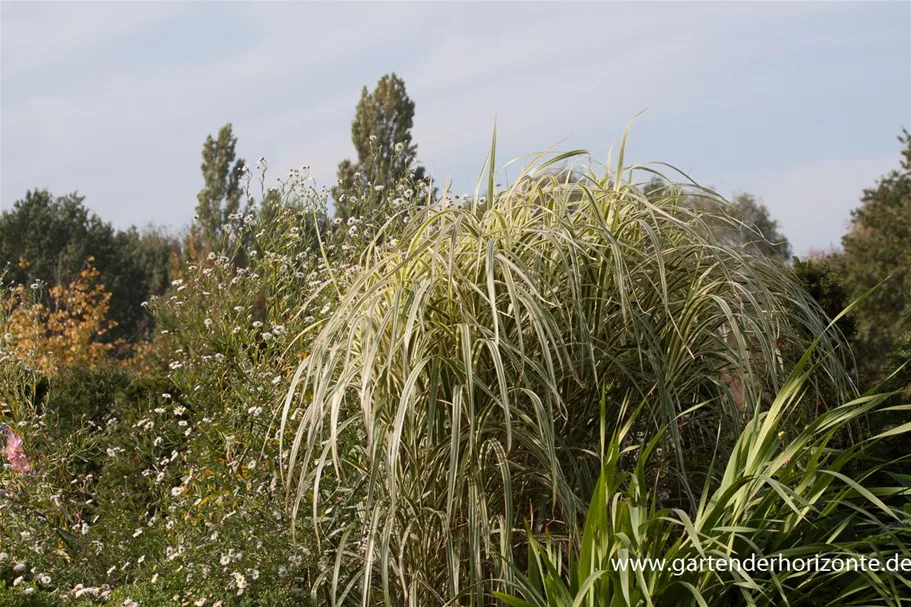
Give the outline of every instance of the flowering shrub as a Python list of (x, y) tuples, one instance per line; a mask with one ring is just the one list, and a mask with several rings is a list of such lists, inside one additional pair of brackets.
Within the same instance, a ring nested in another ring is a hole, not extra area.
[[(238, 595), (268, 588), (287, 589), (290, 594), (309, 593), (332, 568), (309, 529), (314, 521), (301, 522), (294, 542), (287, 536), (293, 523), (285, 508), (283, 471), (290, 453), (280, 450), (281, 438), (275, 417), (296, 366), (306, 354), (313, 336), (335, 309), (350, 280), (357, 275), (363, 256), (392, 245), (403, 199), (386, 199), (372, 191), (371, 219), (326, 220), (327, 191), (312, 187), (302, 171), (293, 173), (281, 192), (281, 203), (232, 216), (225, 230), (230, 246), (220, 253), (212, 252), (199, 261), (191, 260), (167, 297), (149, 302), (149, 308), (158, 323), (161, 342), (170, 354), (168, 378), (183, 400), (187, 447), (176, 456), (185, 474), (167, 499), (168, 516), (161, 519), (174, 550), (167, 557), (171, 569), (185, 576), (185, 588), (229, 588)], [(341, 520), (348, 514), (335, 510), (335, 488), (327, 483), (323, 497), (329, 505), (319, 513), (320, 524)], [(402, 185), (397, 189), (403, 194), (417, 185)]]
[[(162, 376), (103, 366), (98, 362), (113, 350), (96, 339), (105, 332), (104, 314), (84, 314), (88, 307), (68, 306), (70, 324), (94, 319), (93, 329), (76, 332), (82, 342), (106, 346), (96, 359), (69, 357), (43, 342), (25, 342), (20, 328), (54, 313), (47, 308), (25, 312), (19, 288), (5, 324), (17, 327), (16, 337), (2, 344), (0, 372), (17, 389), (0, 388), (3, 420), (21, 435), (36, 472), (34, 478), (16, 474), (8, 464), (0, 473), (0, 498), (4, 506), (0, 535), (5, 555), (0, 571), (0, 600), (105, 601), (112, 604), (192, 604), (196, 605), (295, 604), (331, 572), (332, 564), (310, 530), (315, 521), (300, 519), (293, 539), (284, 491), (287, 448), (282, 452), (275, 417), (293, 371), (367, 257), (394, 244), (408, 196), (412, 205), (423, 185), (406, 182), (385, 192), (370, 189), (360, 202), (370, 217), (327, 220), (327, 192), (312, 186), (304, 171), (297, 171), (267, 198), (273, 202), (228, 217), (225, 248), (189, 259), (166, 295), (142, 304), (157, 322), (157, 336), (145, 349), (166, 362)], [(335, 487), (325, 485), (319, 523), (340, 526), (350, 513), (332, 507)], [(71, 291), (101, 310), (106, 299), (82, 283), (53, 295), (61, 298)], [(95, 277), (88, 269), (83, 278), (87, 286)]]
[[(10, 466), (0, 474), (0, 496), (5, 510), (0, 532), (12, 572), (14, 586), (37, 587), (48, 593), (81, 585), (85, 588), (100, 588), (132, 578), (129, 566), (140, 553), (155, 557), (156, 545), (133, 537), (134, 530), (146, 523), (164, 497), (164, 481), (176, 476), (160, 460), (180, 445), (181, 436), (163, 424), (161, 441), (143, 432), (149, 424), (141, 419), (148, 406), (163, 403), (158, 394), (163, 386), (162, 380), (139, 380), (120, 369), (91, 370), (75, 367), (42, 384), (44, 395), (27, 405), (31, 412), (17, 425), (35, 474), (23, 475)], [(153, 476), (142, 471), (157, 467), (161, 474)]]

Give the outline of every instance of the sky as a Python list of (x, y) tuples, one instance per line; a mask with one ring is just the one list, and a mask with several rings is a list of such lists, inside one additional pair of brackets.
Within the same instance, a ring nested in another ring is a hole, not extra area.
[[(306, 164), (319, 184), (332, 185), (338, 161), (355, 155), (349, 128), (361, 90), (391, 71), (403, 78), (416, 108), (413, 134), (420, 158), (438, 180), (452, 180), (454, 193), (473, 192), (497, 123), (497, 163), (547, 149), (587, 149), (602, 163), (632, 118), (627, 157), (634, 162), (666, 161), (728, 197), (743, 190), (762, 198), (799, 254), (837, 246), (864, 189), (899, 164), (901, 127), (911, 128), (911, 3), (760, 2), (513, 3), (21, 2), (0, 2), (0, 208), (7, 210), (30, 189), (45, 188), (58, 195), (79, 191), (88, 207), (119, 228), (152, 224), (179, 229), (191, 220), (201, 182), (201, 146), (207, 135), (232, 121), (240, 155), (252, 166), (262, 155), (269, 165), (268, 181)], [(503, 182), (516, 172), (513, 165), (499, 175)]]

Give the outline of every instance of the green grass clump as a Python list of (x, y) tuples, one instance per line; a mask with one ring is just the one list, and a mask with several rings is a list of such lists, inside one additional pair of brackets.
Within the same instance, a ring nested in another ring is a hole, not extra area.
[[(911, 431), (909, 423), (845, 449), (833, 449), (833, 437), (866, 415), (887, 413), (897, 407), (883, 407), (890, 394), (865, 396), (825, 412), (792, 437), (793, 421), (809, 376), (805, 359), (799, 363), (768, 411), (757, 412), (747, 425), (717, 478), (710, 474), (694, 512), (664, 507), (655, 499), (648, 464), (660, 441), (660, 434), (644, 446), (628, 440), (633, 417), (607, 441), (601, 474), (589, 507), (580, 544), (568, 550), (547, 538), (542, 542), (529, 535), (528, 575), (517, 572), (513, 580), (513, 594), (496, 593), (499, 598), (512, 607), (604, 607), (618, 605), (698, 605), (703, 607), (727, 605), (905, 605), (911, 592), (911, 477), (893, 476), (893, 486), (874, 486), (871, 480), (888, 465), (866, 459), (868, 448), (889, 436), (898, 436)], [(793, 569), (760, 571), (745, 564), (739, 569), (706, 565), (706, 559), (737, 559), (742, 565), (755, 558), (780, 558), (796, 563)], [(894, 571), (873, 570), (868, 566), (845, 572), (806, 563), (817, 556), (822, 562), (861, 563), (874, 558), (883, 566), (897, 558), (906, 565)], [(645, 559), (664, 566), (640, 568)], [(628, 564), (641, 558), (638, 572)]]

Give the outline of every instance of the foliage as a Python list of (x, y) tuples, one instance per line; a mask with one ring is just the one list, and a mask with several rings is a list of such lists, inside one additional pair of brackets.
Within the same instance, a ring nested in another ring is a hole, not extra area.
[[(613, 171), (553, 167), (581, 157), (581, 152), (539, 160), (511, 187), (496, 193), (494, 171), (486, 179), (488, 198), (442, 196), (412, 167), (414, 148), (394, 136), (369, 141), (370, 130), (387, 125), (381, 105), (414, 107), (392, 79), (386, 94), (367, 95), (360, 122), (378, 179), (364, 177), (335, 219), (328, 218), (329, 190), (315, 188), (304, 166), (270, 189), (260, 159), (260, 204), (250, 194), (252, 175), (235, 173), (233, 134), (206, 143), (212, 179), (208, 238), (197, 224), (184, 257), (165, 232), (115, 232), (115, 246), (131, 249), (125, 263), (155, 267), (137, 279), (147, 296), (134, 312), (156, 325), (154, 338), (134, 345), (131, 369), (106, 364), (118, 337), (102, 308), (115, 305), (103, 273), (89, 269), (55, 288), (10, 285), (0, 307), (0, 337), (0, 421), (22, 436), (34, 475), (0, 468), (0, 605), (158, 605), (437, 604), (491, 605), (493, 591), (520, 593), (535, 604), (542, 587), (521, 572), (530, 562), (553, 589), (578, 590), (580, 546), (618, 547), (619, 535), (586, 533), (586, 528), (654, 532), (649, 554), (691, 554), (709, 550), (745, 552), (750, 542), (768, 552), (832, 537), (832, 550), (885, 551), (908, 541), (900, 497), (876, 484), (909, 480), (879, 463), (905, 432), (905, 409), (884, 407), (881, 396), (857, 399), (849, 376), (851, 327), (838, 318), (842, 332), (824, 330), (846, 295), (830, 265), (796, 261), (792, 272), (783, 268), (780, 249), (763, 245), (727, 202), (689, 180), (641, 182), (655, 167), (627, 167), (620, 158)], [(778, 578), (777, 582), (817, 597), (851, 583), (858, 598), (889, 586), (852, 577)], [(757, 589), (697, 574), (683, 579), (714, 604), (737, 601)], [(649, 589), (675, 605), (692, 597), (664, 579)], [(850, 442), (860, 427), (893, 434), (865, 449)], [(757, 578), (759, 603), (780, 598), (773, 580)], [(855, 474), (885, 504), (885, 510), (838, 472)], [(81, 349), (101, 348), (96, 358), (67, 351), (54, 326)], [(817, 335), (820, 343), (789, 380), (786, 374)], [(601, 504), (584, 518), (592, 494), (613, 499)], [(875, 412), (889, 423), (874, 425), (861, 418)], [(637, 415), (626, 415), (630, 400), (643, 403)], [(600, 458), (605, 435), (614, 438)]]
[(880, 379), (888, 372), (884, 365), (896, 339), (908, 329), (907, 317), (903, 315), (903, 308), (911, 288), (911, 134), (904, 130), (899, 139), (904, 145), (901, 167), (882, 178), (875, 187), (865, 190), (860, 207), (853, 211), (851, 229), (842, 239), (843, 251), (842, 260), (845, 276), (854, 297), (885, 281), (858, 311), (858, 334), (864, 346), (862, 353), (862, 367), (864, 374), (875, 379)]
[(890, 357), (890, 368), (898, 370), (895, 374), (890, 377), (887, 383), (890, 387), (903, 392), (906, 397), (911, 397), (911, 292), (909, 292), (903, 314), (903, 325), (905, 329), (903, 333), (897, 337), (896, 342)]
[[(116, 604), (129, 598), (142, 604), (170, 604), (172, 596), (227, 605), (296, 605), (312, 589), (326, 590), (314, 582), (331, 567), (311, 536), (288, 541), (289, 522), (282, 489), (281, 468), (288, 454), (281, 455), (272, 420), (291, 370), (309, 348), (309, 339), (295, 336), (319, 326), (334, 308), (347, 279), (357, 274), (359, 255), (375, 241), (376, 226), (357, 217), (329, 222), (326, 217), (328, 191), (315, 189), (305, 175), (295, 169), (267, 212), (254, 205), (222, 227), (227, 248), (181, 266), (167, 297), (152, 297), (147, 305), (159, 329), (152, 349), (165, 360), (163, 376), (109, 368), (63, 368), (51, 379), (36, 371), (34, 358), (3, 345), (0, 362), (0, 420), (21, 434), (37, 475), (31, 480), (5, 468), (0, 475), (4, 513), (0, 533), (6, 564), (0, 564), (0, 587), (22, 577), (17, 586), (0, 591), (0, 602), (45, 604), (79, 592), (88, 602), (104, 596)], [(398, 188), (364, 193), (373, 209), (404, 208), (404, 195), (415, 196), (419, 185), (404, 181)], [(328, 508), (322, 515), (327, 522), (346, 515), (345, 510)], [(52, 583), (40, 584), (41, 575), (50, 575)], [(386, 222), (386, 236), (396, 231)], [(24, 562), (22, 573), (11, 569)]]
[[(42, 384), (41, 393), (18, 407), (19, 415), (3, 416), (25, 439), (35, 476), (23, 476), (4, 470), (0, 477), (0, 500), (5, 508), (0, 533), (11, 572), (5, 571), (0, 577), (11, 583), (19, 576), (48, 593), (80, 584), (97, 587), (131, 578), (129, 567), (141, 553), (155, 563), (157, 546), (136, 533), (155, 512), (167, 490), (143, 469), (156, 466), (158, 458), (179, 443), (182, 437), (177, 426), (158, 430), (166, 438), (158, 439), (142, 431), (155, 426), (140, 417), (163, 402), (161, 381), (135, 379), (123, 370), (108, 367), (97, 370), (75, 367)], [(42, 575), (49, 575), (51, 582), (41, 583)]]
[[(625, 179), (638, 168), (622, 165), (622, 153), (616, 171), (600, 176), (583, 170), (584, 181), (572, 183), (536, 179), (535, 170), (485, 204), (472, 198), (415, 209), (399, 245), (386, 253), (367, 250), (365, 266), (299, 367), (283, 411), (283, 424), (293, 430), (288, 481), (296, 509), (314, 518), (327, 506), (320, 499), (324, 482), (337, 483), (351, 493), (347, 505), (358, 513), (345, 529), (314, 524), (314, 532), (331, 545), (340, 564), (331, 581), (333, 593), (362, 597), (363, 604), (436, 604), (464, 593), (472, 604), (483, 604), (494, 579), (511, 580), (515, 525), (527, 516), (571, 534), (598, 475), (591, 449), (597, 443), (600, 394), (606, 388), (609, 420), (617, 418), (617, 404), (627, 392), (647, 402), (644, 426), (670, 425), (667, 462), (676, 470), (666, 488), (671, 502), (685, 504), (707, 440), (721, 428), (728, 450), (752, 407), (768, 405), (784, 379), (780, 345), (821, 333), (826, 326), (811, 298), (772, 260), (718, 239), (699, 214), (681, 200), (684, 189), (668, 182), (662, 195), (647, 199), (638, 183)], [(825, 335), (818, 361), (839, 392), (847, 390), (838, 341)], [(678, 414), (707, 399), (714, 404), (681, 421)], [(305, 411), (298, 421), (291, 416), (297, 404)], [(703, 190), (704, 198), (722, 204), (715, 194)], [(540, 164), (543, 171), (567, 156)], [(491, 170), (488, 191), (493, 192), (494, 174)]]
[(372, 187), (389, 187), (395, 185), (411, 170), (413, 179), (420, 181), (425, 176), (423, 167), (413, 166), (416, 160), (417, 146), (412, 141), (411, 130), (413, 122), (415, 104), (407, 95), (404, 81), (394, 74), (386, 74), (379, 80), (374, 91), (369, 93), (367, 87), (363, 88), (352, 126), (352, 138), (358, 157), (356, 164), (347, 159), (341, 162), (338, 169), (338, 184), (332, 191), (338, 217), (345, 219), (351, 216), (372, 215), (371, 209), (361, 209), (352, 204), (351, 197), (360, 197)]
[[(787, 238), (779, 231), (778, 222), (771, 218), (768, 208), (754, 196), (748, 193), (742, 193), (735, 196), (730, 205), (718, 205), (712, 201), (703, 199), (701, 195), (694, 195), (688, 200), (694, 207), (704, 212), (705, 218), (719, 239), (732, 244), (783, 262), (789, 261), (791, 256), (791, 247)], [(719, 212), (727, 217), (718, 219)]]
[(97, 366), (107, 364), (119, 342), (103, 340), (117, 323), (109, 319), (110, 295), (98, 281), (100, 274), (93, 264), (95, 258), (89, 257), (86, 266), (75, 280), (67, 286), (54, 286), (48, 290), (47, 304), (41, 303), (46, 299), (41, 296), (41, 283), (34, 283), (27, 288), (20, 284), (9, 290), (5, 296), (0, 297), (0, 305), (3, 309), (0, 326), (6, 346), (17, 357), (32, 360), (46, 375), (54, 375), (62, 368), (76, 365)]
[[(891, 558), (911, 559), (911, 491), (906, 477), (903, 487), (873, 487), (868, 480), (882, 465), (868, 462), (853, 479), (846, 474), (848, 466), (864, 462), (864, 444), (841, 450), (833, 449), (832, 438), (853, 421), (882, 410), (887, 394), (860, 398), (825, 412), (802, 429), (792, 424), (808, 376), (806, 356), (797, 366), (768, 411), (756, 411), (727, 461), (722, 461), (722, 476), (706, 481), (695, 512), (664, 508), (655, 496), (648, 462), (660, 448), (660, 433), (645, 444), (633, 439), (630, 432), (635, 414), (603, 446), (602, 471), (587, 514), (580, 544), (571, 548), (569, 560), (563, 544), (529, 538), (528, 576), (517, 573), (513, 587), (520, 596), (498, 595), (508, 606), (527, 607), (642, 605), (835, 605), (902, 605), (911, 588), (911, 576), (901, 570), (883, 575), (866, 567), (854, 574), (804, 566), (803, 570), (755, 570), (707, 565), (706, 560), (795, 559), (877, 559), (884, 564)], [(895, 437), (909, 431), (911, 424), (892, 430)]]
[(220, 239), (223, 235), (222, 226), (229, 222), (229, 218), (239, 212), (243, 193), (242, 180), (246, 167), (243, 159), (235, 159), (236, 155), (235, 149), (237, 141), (231, 123), (227, 123), (220, 129), (216, 140), (210, 134), (203, 145), (201, 170), (203, 175), (204, 187), (197, 195), (196, 219), (201, 230), (201, 236), (208, 245), (208, 250), (221, 247)]
[(849, 343), (854, 341), (856, 329), (856, 321), (853, 315), (842, 315), (842, 311), (846, 309), (850, 302), (850, 295), (842, 277), (836, 267), (826, 258), (800, 260), (797, 256), (793, 260), (792, 271), (802, 286), (821, 307), (828, 319), (839, 317), (836, 326)]
[(69, 284), (79, 277), (87, 258), (92, 257), (100, 275), (100, 280), (111, 294), (110, 305), (112, 320), (118, 324), (108, 335), (109, 339), (135, 339), (148, 330), (148, 318), (140, 307), (140, 303), (159, 291), (161, 283), (154, 278), (167, 273), (171, 257), (177, 252), (176, 242), (158, 233), (140, 232), (133, 228), (125, 232), (116, 231), (83, 205), (84, 197), (74, 194), (56, 198), (44, 189), (27, 192), (25, 198), (16, 202), (12, 210), (0, 215), (0, 272), (6, 263), (7, 283), (28, 285), (40, 282), (52, 287)]

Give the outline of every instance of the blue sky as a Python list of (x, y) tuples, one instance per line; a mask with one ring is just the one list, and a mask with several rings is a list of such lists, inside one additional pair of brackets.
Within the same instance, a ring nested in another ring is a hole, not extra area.
[(7, 209), (30, 188), (45, 187), (60, 195), (78, 189), (93, 210), (119, 227), (152, 223), (178, 228), (189, 221), (202, 183), (199, 168), (202, 141), (228, 120), (234, 123), (239, 153), (251, 163), (265, 155), (273, 178), (307, 163), (319, 183), (332, 184), (338, 160), (353, 155), (349, 126), (361, 88), (393, 70), (403, 77), (416, 107), (414, 134), (420, 157), (438, 179), (452, 179), (455, 193), (472, 191), (488, 150), (495, 116), (498, 124), (498, 159), (505, 160), (558, 145), (560, 149), (586, 148), (601, 160), (632, 117), (648, 107), (631, 129), (630, 154), (636, 163), (658, 160), (675, 164), (726, 195), (747, 190), (763, 199), (799, 252), (837, 245), (863, 188), (899, 163), (899, 129), (911, 126), (911, 3), (503, 3), (332, 3), (194, 2), (41, 3), (3, 1), (0, 10), (0, 204)]

